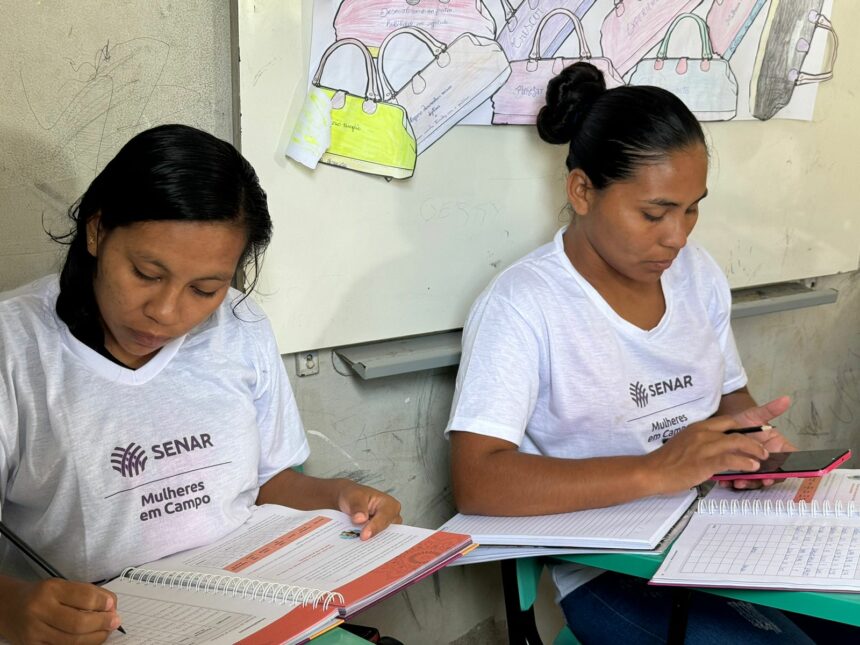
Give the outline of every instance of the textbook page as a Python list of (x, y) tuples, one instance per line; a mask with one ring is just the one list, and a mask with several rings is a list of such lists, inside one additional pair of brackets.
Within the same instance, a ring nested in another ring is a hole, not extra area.
[(522, 517), (477, 516), (458, 514), (442, 526), (440, 530), (471, 534), (475, 542), (482, 545), (523, 545), (556, 547), (653, 549), (684, 513), (696, 498), (696, 491), (691, 490), (668, 496), (654, 496), (615, 506), (560, 514)]
[(351, 613), (380, 597), (446, 564), (470, 544), (470, 539), (466, 536), (395, 524), (365, 542), (359, 539), (361, 527), (354, 525), (346, 514), (331, 510), (299, 511), (276, 505), (256, 507), (252, 516), (241, 528), (215, 543), (162, 559), (143, 568), (164, 571), (183, 571), (272, 582), (296, 587), (292, 600), (311, 602), (329, 602)]
[(336, 610), (260, 599), (255, 600), (187, 590), (161, 588), (118, 578), (105, 586), (117, 594), (118, 606), (126, 636), (114, 631), (109, 640), (127, 645), (168, 643), (185, 645), (242, 643), (248, 645), (276, 642), (295, 643), (304, 642), (312, 635), (340, 624)]
[(860, 522), (857, 518), (763, 514), (720, 514), (696, 513), (652, 579), (652, 584), (680, 585), (715, 587), (807, 590), (860, 592)]

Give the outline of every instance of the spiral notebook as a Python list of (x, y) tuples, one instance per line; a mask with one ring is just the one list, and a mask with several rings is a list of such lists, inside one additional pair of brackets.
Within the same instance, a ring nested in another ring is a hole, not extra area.
[(695, 514), (652, 579), (651, 584), (717, 587), (860, 592), (860, 470), (840, 469), (821, 477), (786, 480), (766, 489), (737, 492), (727, 489), (715, 488), (699, 503)]
[(116, 579), (104, 586), (118, 595), (118, 608), (128, 635), (122, 638), (124, 643), (145, 642), (218, 643), (298, 643), (336, 625), (340, 620), (419, 580), (458, 558), (471, 542), (469, 536), (394, 524), (368, 541), (359, 540), (359, 530), (343, 512), (324, 510), (305, 512), (274, 505), (257, 506), (246, 524), (213, 544), (191, 550), (138, 567), (128, 568)]
[(482, 516), (458, 514), (443, 525), (440, 530), (470, 534), (475, 542), (484, 545), (519, 545), (553, 547), (570, 547), (596, 549), (653, 549), (677, 522), (696, 498), (696, 491), (688, 490), (673, 495), (649, 497), (609, 507), (558, 514), (522, 517)]

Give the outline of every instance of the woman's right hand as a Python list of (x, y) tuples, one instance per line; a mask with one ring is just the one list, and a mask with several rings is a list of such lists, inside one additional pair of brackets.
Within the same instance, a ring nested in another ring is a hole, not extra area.
[(763, 425), (786, 411), (791, 404), (787, 397), (782, 397), (766, 404), (745, 410), (736, 414), (713, 417), (690, 425), (669, 440), (660, 448), (645, 456), (649, 469), (657, 479), (657, 490), (662, 493), (672, 493), (688, 489), (705, 481), (717, 473), (730, 470), (755, 472), (769, 453), (761, 442), (744, 434), (724, 434), (728, 430), (749, 426)]
[(13, 643), (60, 643), (79, 644), (102, 643), (122, 623), (116, 611), (117, 603), (115, 594), (91, 584), (52, 579), (35, 582), (28, 582), (7, 577), (0, 577), (0, 594), (3, 598), (0, 608), (0, 634)]

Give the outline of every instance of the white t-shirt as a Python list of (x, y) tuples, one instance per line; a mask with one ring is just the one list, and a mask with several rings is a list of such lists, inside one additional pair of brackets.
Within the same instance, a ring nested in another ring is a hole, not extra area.
[[(746, 385), (746, 376), (738, 356), (730, 325), (731, 296), (727, 282), (715, 261), (695, 243), (689, 242), (661, 278), (666, 308), (660, 323), (648, 332), (622, 319), (574, 268), (563, 250), (563, 227), (551, 242), (522, 258), (496, 277), (473, 305), (463, 332), (463, 350), (448, 429), (496, 437), (516, 444), (522, 452), (565, 458), (646, 454), (688, 425), (715, 414), (722, 396)], [(562, 597), (598, 573), (573, 565), (555, 567), (554, 576)]]
[[(114, 363), (74, 338), (55, 312), (58, 276), (48, 276), (0, 298), (0, 506), (3, 521), (50, 563), (73, 580), (94, 581), (117, 575), (124, 568), (211, 542), (237, 527), (249, 516), (260, 486), (277, 473), (306, 460), (309, 450), (292, 392), (269, 324), (262, 312), (246, 299), (232, 311), (239, 292), (231, 289), (221, 306), (209, 318), (185, 336), (171, 342), (137, 371)], [(36, 577), (28, 562), (12, 547), (0, 543), (0, 573)]]

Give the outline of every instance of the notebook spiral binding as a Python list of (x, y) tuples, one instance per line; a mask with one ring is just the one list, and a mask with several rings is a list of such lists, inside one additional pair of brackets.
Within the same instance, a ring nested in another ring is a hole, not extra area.
[(127, 567), (119, 576), (131, 582), (175, 589), (188, 589), (196, 592), (219, 593), (228, 596), (284, 604), (294, 602), (315, 607), (321, 606), (325, 610), (333, 603), (343, 604), (344, 598), (340, 593), (273, 582), (260, 581), (241, 577), (215, 574), (205, 574), (197, 572), (165, 571)]
[(750, 500), (703, 500), (698, 501), (697, 512), (704, 514), (725, 515), (776, 515), (822, 517), (845, 517), (860, 516), (860, 511), (853, 501), (845, 503), (838, 501), (832, 503), (828, 500), (807, 502), (803, 500), (796, 502), (792, 501)]

